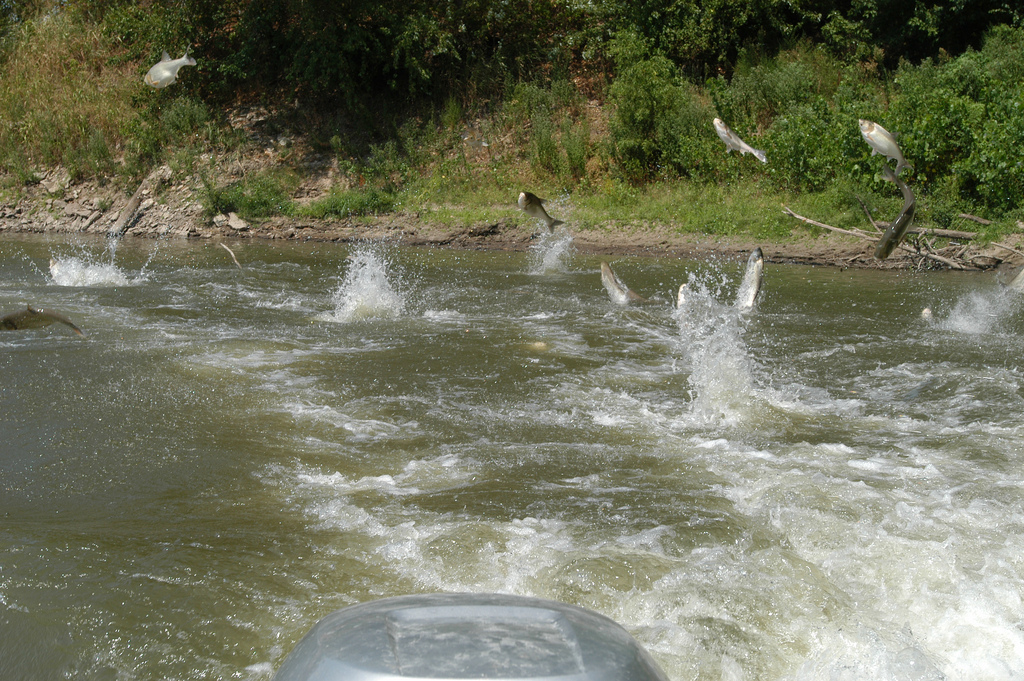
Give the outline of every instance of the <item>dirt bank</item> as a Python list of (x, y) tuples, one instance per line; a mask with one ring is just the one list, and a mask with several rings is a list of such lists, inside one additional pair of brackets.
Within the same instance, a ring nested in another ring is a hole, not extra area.
[[(124, 229), (124, 238), (249, 239), (295, 239), (340, 242), (383, 240), (410, 246), (479, 250), (526, 250), (535, 241), (537, 225), (523, 219), (510, 201), (509, 218), (486, 224), (446, 225), (423, 220), (415, 213), (399, 212), (380, 216), (325, 220), (275, 218), (258, 222), (246, 222), (233, 215), (206, 217), (199, 202), (198, 187), (172, 181), (170, 168), (159, 169), (149, 178)], [(779, 243), (733, 238), (675, 233), (671, 225), (620, 225), (604, 229), (577, 230), (568, 225), (577, 252), (590, 254), (696, 258), (717, 257), (745, 258), (754, 247), (760, 246), (769, 262), (849, 268), (947, 269), (939, 261), (900, 251), (881, 263), (872, 257), (874, 242), (831, 232), (816, 236), (795, 222), (793, 238)], [(119, 220), (130, 199), (112, 187), (93, 183), (71, 184), (65, 170), (52, 169), (40, 183), (27, 187), (20, 197), (0, 203), (0, 233), (65, 233), (105, 235), (119, 225)], [(1024, 256), (1001, 246), (953, 242), (935, 252), (942, 257), (954, 257), (969, 270), (1018, 267), (1024, 264)], [(1024, 252), (1024, 233), (1002, 240), (1003, 245)]]

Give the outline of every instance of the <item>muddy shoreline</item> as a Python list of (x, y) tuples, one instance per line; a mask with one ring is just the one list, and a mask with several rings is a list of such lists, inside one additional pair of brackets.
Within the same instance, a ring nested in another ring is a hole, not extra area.
[[(524, 251), (535, 243), (540, 227), (521, 215), (512, 203), (507, 217), (492, 223), (451, 226), (424, 220), (414, 212), (398, 212), (380, 216), (324, 220), (281, 218), (247, 222), (234, 215), (205, 216), (195, 187), (171, 183), (169, 169), (165, 169), (166, 184), (144, 192), (121, 238), (173, 238), (232, 241), (249, 239), (342, 242), (386, 241), (401, 245), (466, 250)], [(709, 235), (678, 234), (670, 225), (626, 225), (581, 230), (566, 224), (577, 253), (613, 256), (745, 259), (753, 248), (761, 247), (768, 262), (844, 268), (898, 269), (944, 269), (913, 254), (897, 253), (881, 263), (872, 257), (874, 242), (828, 231), (818, 235), (796, 224), (791, 239), (779, 242)], [(130, 199), (112, 187), (88, 183), (73, 186), (58, 168), (37, 184), (27, 187), (16, 200), (0, 199), (0, 234), (59, 233), (104, 236), (112, 230)], [(969, 266), (967, 272), (1024, 266), (1024, 256), (993, 245), (951, 244)], [(1024, 233), (1002, 241), (1015, 250), (1024, 252)]]

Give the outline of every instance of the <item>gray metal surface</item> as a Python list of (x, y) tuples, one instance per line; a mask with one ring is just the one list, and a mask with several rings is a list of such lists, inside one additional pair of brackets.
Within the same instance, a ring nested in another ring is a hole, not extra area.
[(500, 679), (579, 681), (668, 681), (652, 657), (619, 625), (605, 616), (579, 607), (542, 599), (496, 594), (431, 594), (389, 598), (344, 608), (322, 618), (296, 646), (276, 674), (273, 681), (352, 681)]

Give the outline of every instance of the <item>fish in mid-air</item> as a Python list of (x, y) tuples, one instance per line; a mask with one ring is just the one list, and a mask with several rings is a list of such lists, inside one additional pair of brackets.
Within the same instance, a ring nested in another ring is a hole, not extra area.
[(620, 280), (607, 262), (601, 261), (601, 275), (602, 283), (607, 291), (612, 302), (620, 305), (641, 304), (651, 303), (652, 301), (634, 292)]
[(763, 278), (764, 261), (762, 249), (758, 247), (750, 254), (743, 279), (737, 293), (736, 306), (740, 311), (748, 311), (752, 309), (761, 289)]
[(733, 150), (739, 151), (741, 155), (751, 153), (763, 163), (766, 163), (766, 155), (764, 151), (755, 149), (742, 140), (734, 131), (719, 118), (713, 120), (714, 127), (718, 135), (725, 144), (727, 149), (727, 153)]
[(1010, 282), (1006, 286), (1011, 289), (1024, 293), (1024, 267), (1022, 267)]
[(184, 66), (196, 66), (196, 60), (189, 56), (187, 50), (181, 58), (176, 59), (172, 59), (166, 51), (163, 52), (162, 59), (149, 70), (145, 77), (145, 83), (157, 89), (163, 88), (175, 82), (179, 69)]
[(893, 182), (899, 187), (904, 198), (904, 204), (899, 214), (890, 224), (877, 244), (874, 254), (875, 258), (881, 260), (887, 258), (902, 240), (912, 224), (916, 209), (915, 197), (910, 189), (893, 171), (886, 162), (883, 166), (882, 179)]
[(542, 204), (546, 201), (529, 192), (521, 192), (518, 198), (518, 206), (528, 215), (537, 219), (544, 221), (549, 231), (553, 231), (553, 228), (558, 225), (564, 224), (563, 221), (555, 219), (548, 215)]
[(69, 327), (78, 335), (84, 336), (83, 332), (63, 314), (47, 309), (38, 310), (29, 305), (26, 308), (0, 317), (0, 330), (19, 330), (41, 328), (58, 322)]
[(895, 173), (897, 177), (905, 167), (912, 167), (906, 161), (893, 135), (880, 125), (869, 120), (859, 119), (860, 130), (863, 138), (872, 149), (872, 155), (880, 154), (889, 159), (893, 159), (897, 162)]

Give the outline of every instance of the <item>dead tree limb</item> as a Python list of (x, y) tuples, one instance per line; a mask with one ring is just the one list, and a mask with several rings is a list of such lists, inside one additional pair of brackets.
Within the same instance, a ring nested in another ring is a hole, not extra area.
[(988, 225), (992, 224), (992, 221), (976, 216), (966, 213), (962, 213), (957, 216), (959, 217), (968, 220), (976, 222), (983, 225)]
[[(848, 230), (832, 226), (797, 214), (784, 205), (783, 210), (784, 214), (806, 223), (832, 231), (875, 242), (878, 236), (859, 230)], [(961, 270), (966, 269), (962, 264), (934, 253), (926, 244), (927, 251), (900, 243), (898, 248), (910, 254), (920, 256), (941, 263), (952, 269)], [(948, 232), (952, 230), (911, 230), (907, 233), (915, 233), (945, 237), (945, 234), (937, 234), (934, 232)]]
[(872, 217), (869, 210), (864, 202), (858, 197), (856, 197), (863, 210), (869, 222), (876, 231), (881, 233), (885, 230), (881, 230)]
[(1024, 252), (997, 242), (993, 242), (992, 246), (996, 246), (1003, 249), (1011, 252), (1024, 258)]
[(107, 231), (107, 236), (115, 238), (120, 237), (130, 227), (142, 200), (142, 196), (146, 191), (155, 189), (163, 182), (170, 178), (170, 169), (165, 167), (161, 167), (154, 170), (143, 180), (122, 211), (114, 225)]
[(797, 214), (787, 207), (783, 207), (783, 212), (788, 215), (803, 222), (832, 231), (868, 240), (875, 240), (877, 235), (873, 235), (861, 230), (848, 230), (836, 227), (823, 223), (814, 220)]

